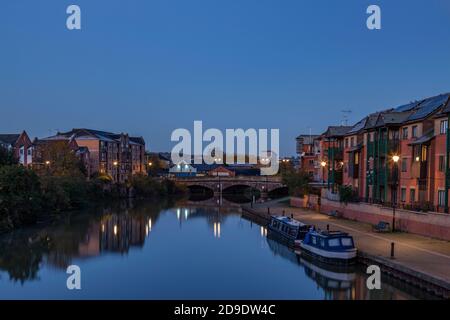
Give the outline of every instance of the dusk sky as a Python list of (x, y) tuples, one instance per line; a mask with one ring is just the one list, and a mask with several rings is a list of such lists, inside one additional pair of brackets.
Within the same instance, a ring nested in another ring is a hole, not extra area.
[[(31, 137), (42, 137), (62, 131), (83, 127), (143, 136), (151, 151), (170, 151), (174, 144), (170, 140), (171, 132), (178, 127), (192, 129), (194, 120), (203, 120), (205, 128), (280, 128), (281, 154), (292, 156), (295, 152), (295, 137), (301, 133), (321, 133), (330, 125), (341, 125), (344, 109), (352, 109), (348, 123), (354, 123), (370, 112), (403, 104), (413, 100), (450, 91), (450, 2), (446, 0), (371, 1), (357, 0), (309, 0), (143, 0), (139, 1), (61, 0), (0, 0), (0, 133), (13, 133), (26, 129)], [(66, 27), (66, 7), (71, 4), (80, 5), (82, 12), (82, 31), (69, 31)], [(371, 4), (380, 5), (382, 12), (382, 30), (371, 31), (366, 28), (366, 9)]]

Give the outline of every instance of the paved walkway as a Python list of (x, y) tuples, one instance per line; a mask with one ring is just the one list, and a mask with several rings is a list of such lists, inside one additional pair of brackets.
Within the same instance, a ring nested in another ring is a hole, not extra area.
[[(352, 235), (359, 250), (368, 254), (381, 258), (388, 259), (393, 263), (399, 264), (408, 268), (422, 273), (446, 282), (450, 285), (450, 242), (432, 239), (421, 236), (405, 233), (380, 233), (372, 232), (372, 226), (368, 224), (349, 220), (335, 218), (309, 210), (298, 208), (293, 208), (285, 203), (275, 202), (257, 205), (252, 209), (267, 215), (267, 206), (270, 206), (270, 214), (280, 214), (284, 211), (286, 216), (294, 215), (294, 218), (305, 223), (314, 225), (319, 228), (325, 230), (329, 224), (331, 230), (339, 230), (347, 232)], [(395, 260), (390, 260), (391, 246), (392, 241), (395, 243)]]

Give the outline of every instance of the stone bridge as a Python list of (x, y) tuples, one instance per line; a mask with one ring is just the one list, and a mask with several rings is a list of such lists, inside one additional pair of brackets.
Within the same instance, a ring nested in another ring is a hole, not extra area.
[(241, 186), (249, 187), (258, 190), (263, 194), (266, 194), (274, 190), (286, 187), (281, 181), (281, 177), (273, 176), (256, 176), (218, 177), (204, 176), (206, 177), (195, 177), (175, 178), (174, 180), (179, 183), (188, 187), (198, 186), (206, 188), (211, 190), (217, 194), (223, 193), (227, 189), (234, 187)]

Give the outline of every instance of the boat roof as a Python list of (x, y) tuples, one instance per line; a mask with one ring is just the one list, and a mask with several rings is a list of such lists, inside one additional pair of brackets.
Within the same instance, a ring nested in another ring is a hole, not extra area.
[(315, 235), (326, 238), (334, 238), (347, 237), (351, 237), (348, 233), (340, 231), (313, 231), (312, 233)]
[(302, 226), (306, 226), (307, 225), (299, 221), (286, 216), (272, 216), (272, 218), (289, 225), (298, 227)]

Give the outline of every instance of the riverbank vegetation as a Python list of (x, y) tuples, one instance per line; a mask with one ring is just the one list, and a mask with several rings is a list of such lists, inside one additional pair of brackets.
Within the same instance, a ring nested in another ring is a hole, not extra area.
[(134, 197), (142, 198), (163, 197), (183, 194), (184, 190), (171, 181), (143, 175), (135, 176), (127, 183), (117, 184), (108, 175), (99, 175), (87, 179), (84, 168), (76, 156), (69, 150), (48, 150), (46, 157), (51, 165), (31, 169), (18, 165), (10, 151), (3, 149), (0, 152), (0, 232), (16, 228), (23, 225), (36, 223), (40, 218), (66, 211), (78, 209), (106, 200)]
[(298, 170), (293, 167), (292, 164), (282, 164), (280, 167), (280, 174), (282, 178), (282, 182), (287, 186), (288, 190), (290, 196), (298, 197), (302, 197), (308, 194), (312, 191), (310, 184), (312, 178), (306, 172), (302, 170)]

